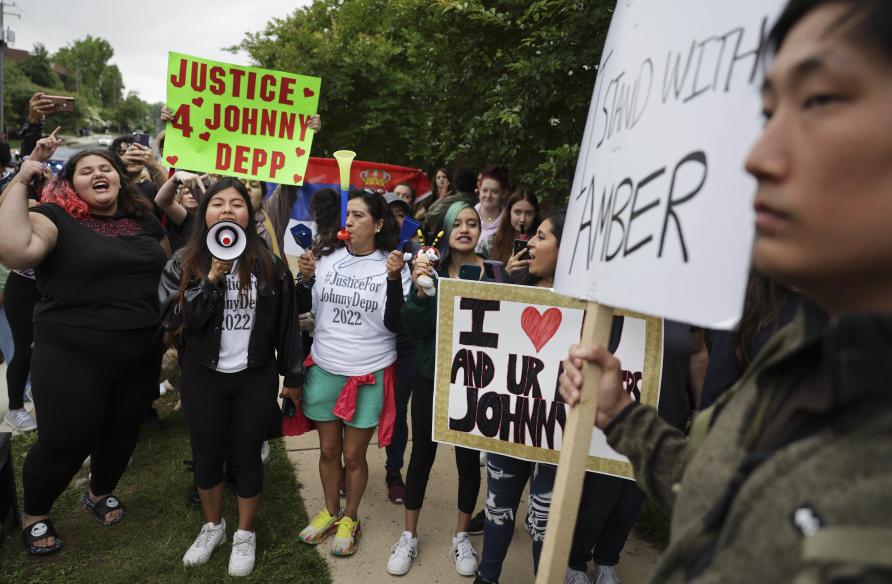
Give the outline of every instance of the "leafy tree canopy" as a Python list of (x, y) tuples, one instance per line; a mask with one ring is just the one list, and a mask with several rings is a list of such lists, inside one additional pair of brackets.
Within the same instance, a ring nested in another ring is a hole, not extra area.
[(442, 164), (479, 168), (492, 163), (508, 164), (514, 184), (534, 189), (542, 198), (556, 202), (567, 199), (601, 51), (612, 14), (613, 0), (488, 0), (315, 0), (311, 5), (269, 22), (262, 32), (248, 33), (240, 45), (260, 66), (318, 76), (323, 79), (320, 107), (325, 127), (315, 142), (325, 155), (342, 148), (356, 149), (362, 158), (431, 169)]

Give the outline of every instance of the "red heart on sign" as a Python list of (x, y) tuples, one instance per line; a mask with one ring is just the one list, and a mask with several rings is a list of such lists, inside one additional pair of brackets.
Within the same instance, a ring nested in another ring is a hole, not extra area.
[(295, 149), (295, 152), (298, 158), (302, 156), (307, 152), (302, 148), (299, 147)]
[(204, 141), (208, 141), (210, 136), (210, 132), (204, 132), (200, 134), (199, 133), (199, 138)]
[(197, 97), (192, 99), (192, 103), (198, 107), (201, 107), (203, 103), (203, 98), (201, 97)]
[(304, 88), (303, 92), (306, 99), (307, 98), (311, 97), (315, 94), (313, 90), (309, 88)]
[(302, 181), (303, 177), (299, 174), (294, 174), (293, 176), (293, 180), (295, 183), (299, 183)]
[(521, 317), (521, 327), (529, 338), (535, 348), (537, 353), (544, 347), (557, 331), (562, 320), (562, 314), (560, 310), (556, 308), (550, 308), (541, 315), (535, 307), (528, 307), (523, 310)]
[(171, 166), (175, 166), (178, 160), (178, 156), (168, 156), (165, 159)]

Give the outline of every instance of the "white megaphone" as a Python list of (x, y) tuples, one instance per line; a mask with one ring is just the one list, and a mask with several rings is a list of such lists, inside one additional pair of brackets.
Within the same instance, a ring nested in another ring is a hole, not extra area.
[(231, 261), (240, 257), (246, 249), (246, 234), (244, 230), (238, 223), (228, 220), (224, 220), (215, 224), (209, 228), (206, 238), (206, 245), (212, 256), (222, 261)]

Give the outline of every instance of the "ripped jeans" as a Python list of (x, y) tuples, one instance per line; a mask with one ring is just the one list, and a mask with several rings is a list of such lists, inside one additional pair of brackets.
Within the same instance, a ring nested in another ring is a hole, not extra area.
[(487, 458), (487, 495), (485, 511), (484, 542), (478, 569), (479, 576), (486, 582), (497, 583), (514, 532), (516, 513), (527, 481), (531, 479), (530, 498), (528, 505), (528, 521), (531, 525), (533, 534), (534, 568), (542, 546), (555, 476), (556, 467), (534, 463), (490, 452)]
[[(497, 583), (513, 535), (517, 511), (526, 483), (530, 479), (530, 493), (526, 520), (531, 529), (534, 573), (537, 569), (544, 539), (556, 471), (556, 467), (548, 464), (535, 463), (489, 452), (487, 460), (487, 496), (485, 513), (484, 542), (478, 569), (479, 576), (486, 582)], [(602, 533), (606, 521), (596, 520), (600, 506), (599, 497), (613, 498), (608, 486), (636, 486), (629, 481), (592, 473), (586, 473), (578, 516), (585, 519), (576, 524), (568, 565), (575, 570), (586, 571), (588, 562), (592, 556), (592, 548), (596, 542), (603, 545), (600, 539), (613, 540), (612, 533)], [(620, 550), (629, 532), (615, 534), (621, 541), (618, 546)]]

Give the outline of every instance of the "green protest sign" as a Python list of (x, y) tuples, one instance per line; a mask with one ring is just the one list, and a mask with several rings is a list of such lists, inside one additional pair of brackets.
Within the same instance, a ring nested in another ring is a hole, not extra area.
[(292, 185), (302, 185), (314, 132), (308, 128), (310, 116), (317, 112), (321, 78), (207, 60), (172, 52), (169, 55), (167, 104), (176, 117), (168, 125), (165, 137), (165, 160), (170, 166), (191, 170)]

